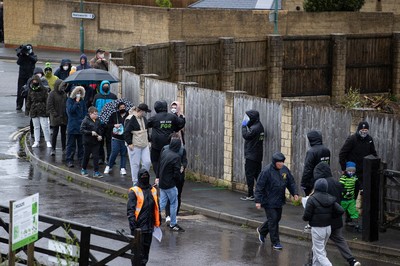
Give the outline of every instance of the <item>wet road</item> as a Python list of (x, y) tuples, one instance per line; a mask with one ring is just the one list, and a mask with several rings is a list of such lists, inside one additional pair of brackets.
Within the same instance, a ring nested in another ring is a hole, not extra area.
[[(17, 68), (15, 62), (0, 61), (0, 80), (2, 87), (0, 94), (0, 145), (0, 173), (1, 191), (0, 204), (8, 206), (9, 200), (16, 200), (35, 193), (40, 193), (40, 213), (57, 217), (114, 231), (123, 228), (127, 231), (126, 207), (124, 203), (115, 201), (109, 198), (65, 184), (33, 167), (26, 160), (17, 158), (18, 150), (18, 143), (9, 138), (12, 133), (28, 125), (29, 121), (23, 112), (15, 112), (15, 95), (17, 75)], [(178, 222), (186, 229), (186, 233), (174, 233), (164, 229), (164, 238), (161, 244), (153, 240), (149, 265), (301, 265), (305, 263), (311, 245), (310, 241), (304, 241), (296, 239), (281, 237), (284, 250), (280, 252), (272, 250), (268, 240), (266, 244), (260, 246), (254, 229), (236, 226), (220, 222), (198, 215), (183, 215)], [(375, 261), (379, 258), (369, 258), (367, 254), (356, 254), (365, 265), (394, 265), (381, 261)], [(328, 253), (333, 265), (347, 265), (335, 249), (329, 246)], [(190, 191), (186, 191), (186, 195), (190, 195)]]

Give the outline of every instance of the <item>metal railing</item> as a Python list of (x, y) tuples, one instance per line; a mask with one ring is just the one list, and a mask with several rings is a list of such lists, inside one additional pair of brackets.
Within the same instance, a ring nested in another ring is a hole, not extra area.
[[(398, 208), (389, 208), (392, 209), (397, 209), (397, 211), (388, 210), (388, 205), (391, 204), (398, 206), (400, 205), (400, 198), (398, 197), (400, 190), (400, 172), (392, 170), (387, 169), (383, 169), (381, 173), (380, 184), (380, 202), (379, 200), (380, 208), (380, 218), (379, 216), (380, 224), (380, 230), (385, 231), (389, 227), (394, 226), (400, 222), (400, 212)], [(392, 192), (397, 191), (397, 194)], [(394, 196), (397, 195), (397, 197)]]
[[(54, 241), (65, 246), (69, 245), (75, 247), (79, 250), (78, 255), (69, 255), (69, 259), (79, 264), (79, 266), (94, 265), (105, 265), (113, 261), (118, 265), (126, 265), (130, 263), (133, 265), (140, 265), (141, 253), (140, 245), (141, 237), (141, 229), (135, 230), (134, 236), (125, 234), (123, 230), (115, 232), (89, 226), (57, 218), (45, 215), (39, 215), (39, 235), (34, 248), (34, 260), (37, 265), (45, 264), (43, 261), (51, 257), (59, 260), (64, 258), (62, 252), (49, 248), (49, 242)], [(0, 217), (0, 226), (9, 234), (9, 224), (4, 217)], [(9, 244), (9, 236), (0, 234), (0, 243)], [(9, 214), (9, 207), (0, 206), (0, 215)], [(27, 248), (23, 247), (16, 250), (16, 254), (27, 253)], [(27, 264), (27, 260), (22, 256), (18, 256), (18, 263)], [(2, 258), (7, 258), (7, 254), (0, 253)]]

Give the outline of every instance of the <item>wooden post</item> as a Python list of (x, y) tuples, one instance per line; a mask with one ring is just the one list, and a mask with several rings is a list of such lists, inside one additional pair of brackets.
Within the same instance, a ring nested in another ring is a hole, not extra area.
[(362, 234), (362, 240), (368, 242), (377, 241), (379, 238), (379, 225), (378, 221), (379, 217), (379, 190), (380, 180), (379, 173), (380, 163), (381, 159), (371, 155), (368, 156), (364, 157), (363, 164), (363, 208), (362, 223), (363, 227)]
[(90, 244), (91, 234), (91, 227), (89, 226), (82, 226), (80, 240), (80, 247), (79, 245), (80, 251), (79, 266), (85, 266), (89, 265)]
[(27, 265), (29, 266), (33, 266), (35, 265), (34, 260), (34, 242), (27, 245)]
[(12, 234), (13, 218), (12, 220), (13, 214), (13, 204), (15, 201), (13, 200), (9, 202), (9, 244), (8, 242), (9, 246), (8, 262), (8, 266), (15, 266), (15, 253), (16, 252), (12, 251)]
[(140, 228), (136, 228), (134, 232), (134, 246), (132, 249), (134, 256), (132, 263), (132, 265), (141, 265), (141, 251), (142, 253), (141, 247), (142, 249), (141, 242), (142, 242), (141, 235), (141, 230)]

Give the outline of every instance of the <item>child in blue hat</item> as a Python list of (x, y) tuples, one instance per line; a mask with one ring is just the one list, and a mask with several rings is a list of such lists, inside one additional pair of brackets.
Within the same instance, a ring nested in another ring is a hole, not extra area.
[(355, 189), (356, 183), (358, 179), (355, 174), (356, 170), (356, 163), (349, 161), (346, 164), (346, 169), (344, 174), (340, 177), (339, 182), (343, 184), (343, 188), (341, 204), (344, 210), (348, 212), (352, 221), (345, 224), (351, 226), (358, 226), (359, 213), (356, 207), (356, 200)]

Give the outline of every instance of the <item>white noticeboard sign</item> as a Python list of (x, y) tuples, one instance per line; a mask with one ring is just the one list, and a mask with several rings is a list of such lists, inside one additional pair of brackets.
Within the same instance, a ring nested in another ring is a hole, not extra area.
[(17, 201), (13, 202), (12, 207), (12, 233), (12, 250), (14, 251), (19, 248), (31, 243), (38, 239), (39, 208), (39, 194), (37, 193), (33, 195)]
[(72, 18), (87, 19), (93, 19), (95, 18), (95, 14), (91, 13), (84, 13), (76, 12), (72, 12)]

